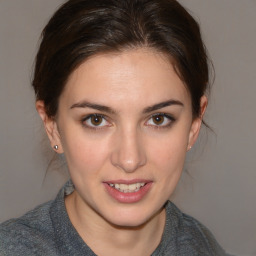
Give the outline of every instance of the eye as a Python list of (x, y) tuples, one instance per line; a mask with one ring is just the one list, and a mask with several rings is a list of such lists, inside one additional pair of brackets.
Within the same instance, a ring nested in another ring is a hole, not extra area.
[(98, 128), (96, 127), (102, 128), (106, 126), (110, 126), (109, 122), (108, 122), (104, 116), (97, 114), (92, 114), (86, 117), (82, 120), (83, 125), (89, 128)]
[(157, 113), (159, 114), (155, 114), (151, 116), (151, 117), (146, 123), (147, 126), (163, 127), (169, 127), (175, 120), (172, 116), (162, 113)]

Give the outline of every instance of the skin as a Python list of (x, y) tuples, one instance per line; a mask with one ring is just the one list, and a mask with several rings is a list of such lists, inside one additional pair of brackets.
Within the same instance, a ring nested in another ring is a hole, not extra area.
[[(165, 211), (163, 206), (173, 192), (181, 175), (186, 153), (196, 141), (208, 100), (204, 95), (201, 99), (201, 112), (200, 117), (193, 119), (190, 94), (174, 70), (172, 65), (166, 56), (151, 49), (141, 48), (115, 53), (102, 54), (92, 57), (86, 61), (72, 73), (59, 100), (59, 108), (56, 118), (51, 118), (46, 115), (43, 101), (36, 102), (36, 108), (43, 121), (52, 146), (59, 145), (57, 153), (64, 153), (66, 158), (72, 180), (76, 188), (72, 194), (65, 198), (66, 208), (71, 221), (84, 241), (89, 245), (97, 255), (149, 255), (153, 252), (160, 242), (165, 222)], [(128, 181), (135, 179), (145, 179), (151, 181), (151, 187), (145, 196), (136, 203), (123, 203), (119, 202), (108, 194), (103, 182), (120, 179)], [(155, 109), (149, 108), (171, 100), (175, 103)], [(107, 109), (97, 110), (87, 103), (107, 106)], [(93, 114), (102, 114), (95, 127), (95, 119), (89, 118)]]

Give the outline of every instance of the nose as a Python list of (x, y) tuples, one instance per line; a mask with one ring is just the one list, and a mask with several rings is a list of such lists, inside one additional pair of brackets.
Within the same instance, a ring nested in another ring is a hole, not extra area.
[(135, 128), (134, 130), (125, 130), (116, 135), (116, 139), (112, 142), (115, 143), (113, 153), (112, 151), (111, 161), (114, 166), (122, 170), (127, 173), (132, 173), (138, 169), (139, 168), (145, 165), (147, 160), (142, 139), (139, 133), (138, 133)]

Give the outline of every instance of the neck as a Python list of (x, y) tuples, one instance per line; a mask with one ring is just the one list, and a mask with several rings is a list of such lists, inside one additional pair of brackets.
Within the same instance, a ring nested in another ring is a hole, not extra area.
[(162, 209), (158, 212), (149, 220), (145, 223), (139, 226), (133, 227), (124, 227), (111, 224), (100, 216), (92, 222), (90, 216), (83, 214), (81, 210), (79, 210), (79, 205), (77, 202), (76, 194), (75, 192), (66, 198), (66, 206), (69, 217), (73, 225), (86, 244), (93, 250), (96, 255), (104, 256), (111, 255), (130, 256), (131, 254), (134, 256), (151, 255), (160, 243), (165, 224), (165, 209)]

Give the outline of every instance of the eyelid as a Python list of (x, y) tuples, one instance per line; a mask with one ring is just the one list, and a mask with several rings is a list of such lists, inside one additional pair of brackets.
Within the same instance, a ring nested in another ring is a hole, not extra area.
[(161, 112), (159, 113), (155, 113), (153, 114), (148, 118), (146, 122), (147, 123), (153, 118), (157, 116), (162, 116), (168, 119), (169, 121), (168, 123), (163, 125), (151, 124), (148, 125), (146, 124), (147, 126), (152, 127), (157, 129), (162, 128), (167, 128), (171, 126), (176, 120), (176, 118), (172, 117), (174, 116), (166, 113), (161, 113)]
[[(112, 125), (108, 117), (105, 115), (98, 113), (93, 113), (87, 115), (81, 119), (82, 126), (89, 129), (96, 130), (104, 129), (104, 128), (112, 126)], [(161, 113), (155, 113), (151, 115), (150, 116), (145, 123), (145, 125), (149, 127), (158, 129), (163, 128), (167, 128), (171, 126), (176, 120), (177, 119), (173, 117), (173, 115), (165, 113), (159, 112)], [(107, 124), (93, 125), (87, 124), (86, 121), (95, 116), (97, 117), (101, 117)], [(150, 120), (153, 120), (151, 119), (157, 116), (161, 116), (167, 119), (167, 124), (164, 120), (165, 124), (149, 124)]]
[[(82, 118), (81, 120), (82, 126), (89, 129), (96, 130), (105, 129), (103, 128), (108, 127), (112, 126), (110, 122), (109, 123), (109, 118), (102, 114), (96, 113), (92, 113), (94, 114), (89, 114)], [(97, 126), (85, 124), (86, 121), (93, 117), (96, 117), (94, 116), (99, 117), (100, 117), (108, 123), (107, 125), (101, 125)]]

